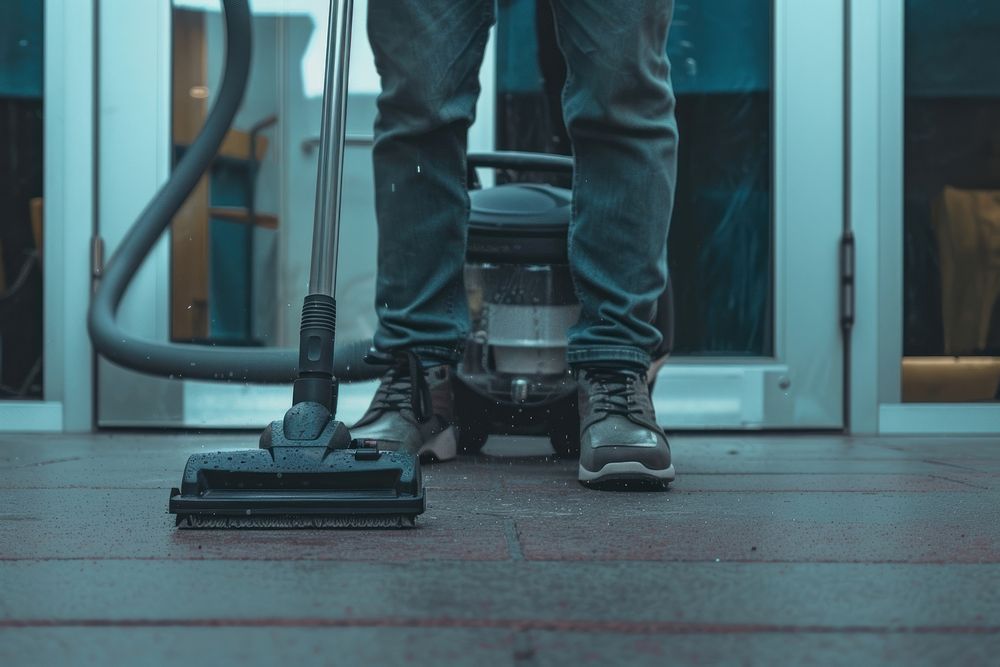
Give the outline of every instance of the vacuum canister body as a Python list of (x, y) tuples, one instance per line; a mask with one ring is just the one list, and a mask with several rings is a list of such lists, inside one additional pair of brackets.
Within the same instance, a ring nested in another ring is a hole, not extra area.
[(510, 184), (472, 192), (465, 280), (470, 317), (470, 333), (459, 375), (471, 390), (505, 405), (528, 406), (551, 402), (575, 391), (566, 360), (567, 330), (578, 318), (580, 307), (574, 291), (567, 258), (567, 238), (571, 207), (571, 192), (563, 188), (537, 184)]

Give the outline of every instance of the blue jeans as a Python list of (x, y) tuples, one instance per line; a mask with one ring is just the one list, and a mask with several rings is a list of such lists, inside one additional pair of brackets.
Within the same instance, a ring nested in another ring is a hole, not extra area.
[[(568, 78), (563, 94), (563, 112), (574, 153), (573, 208), (569, 236), (569, 259), (576, 292), (582, 306), (579, 321), (569, 330), (568, 362), (573, 365), (617, 363), (645, 367), (662, 336), (651, 323), (657, 299), (667, 285), (666, 246), (676, 178), (677, 133), (666, 46), (673, 0), (552, 0), (560, 47), (567, 62)], [(495, 21), (494, 0), (369, 0), (368, 32), (381, 82), (373, 152), (379, 244), (376, 307), (379, 319), (374, 346), (383, 352), (410, 349), (423, 359), (453, 363), (459, 358), (469, 329), (463, 277), (469, 202), (466, 180), (467, 131), (473, 120), (480, 88), (478, 76), (490, 27)]]

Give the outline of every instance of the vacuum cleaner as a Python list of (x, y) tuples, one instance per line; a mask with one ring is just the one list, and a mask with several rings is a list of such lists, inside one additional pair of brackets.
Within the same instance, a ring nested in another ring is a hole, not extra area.
[[(214, 158), (242, 100), (251, 61), (251, 17), (247, 0), (223, 0), (226, 34), (225, 72), (217, 99), (198, 138), (176, 166), (170, 179), (149, 203), (109, 261), (89, 311), (88, 327), (96, 349), (112, 362), (144, 372), (179, 377), (251, 382), (285, 382), (294, 377), (292, 407), (262, 432), (257, 449), (191, 455), (184, 470), (180, 488), (171, 490), (168, 507), (180, 528), (267, 528), (410, 527), (426, 507), (419, 460), (411, 454), (379, 450), (375, 442), (353, 440), (344, 424), (336, 420), (338, 379), (335, 370), (349, 377), (371, 377), (372, 368), (362, 371), (335, 360), (336, 301), (335, 297), (350, 42), (353, 0), (332, 0), (309, 286), (302, 312), (298, 351), (173, 345), (136, 338), (118, 326), (115, 315), (129, 281)], [(356, 359), (358, 351), (347, 345), (348, 359)]]
[[(456, 375), (455, 410), (461, 450), (469, 454), (479, 450), (491, 434), (548, 436), (556, 456), (574, 457), (579, 454), (579, 424), (576, 383), (566, 362), (567, 330), (577, 319), (581, 308), (573, 287), (568, 258), (568, 236), (572, 207), (572, 190), (550, 184), (518, 180), (526, 174), (545, 173), (572, 174), (574, 160), (567, 156), (517, 152), (469, 153), (470, 210), (464, 279), (470, 316), (470, 332)], [(662, 342), (652, 355), (653, 361), (649, 375), (651, 382), (673, 348), (673, 292), (669, 283), (659, 299), (652, 321), (662, 334)], [(495, 168), (512, 181), (488, 188), (480, 188), (476, 168)]]

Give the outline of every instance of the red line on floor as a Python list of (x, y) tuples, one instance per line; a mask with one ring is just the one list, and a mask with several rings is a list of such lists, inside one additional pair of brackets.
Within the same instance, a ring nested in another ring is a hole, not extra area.
[[(379, 565), (406, 567), (413, 562), (442, 564), (455, 563), (512, 563), (510, 556), (469, 559), (453, 558), (412, 558), (375, 561), (356, 558), (352, 559), (322, 556), (259, 556), (206, 556), (179, 557), (139, 556), (108, 557), (102, 556), (33, 557), (27, 556), (0, 556), (0, 562), (20, 562), (37, 563), (71, 561), (106, 562), (126, 561), (191, 563), (196, 562), (329, 562), (336, 561), (340, 564)], [(591, 563), (604, 565), (613, 563), (630, 564), (697, 564), (760, 565), (880, 565), (929, 566), (943, 565), (966, 566), (1000, 565), (1000, 560), (994, 559), (963, 560), (945, 559), (918, 560), (914, 559), (883, 559), (873, 560), (819, 559), (803, 560), (751, 558), (745, 559), (732, 558), (720, 560), (712, 558), (619, 558), (572, 555), (563, 557), (526, 558), (525, 563)]]
[(502, 619), (376, 617), (372, 618), (307, 618), (246, 618), (159, 619), (0, 619), (0, 628), (294, 628), (386, 628), (489, 629), (553, 631), (560, 632), (599, 632), (629, 634), (764, 634), (783, 633), (806, 634), (930, 634), (993, 635), (1000, 634), (1000, 625), (974, 626), (866, 626), (690, 623), (665, 621)]

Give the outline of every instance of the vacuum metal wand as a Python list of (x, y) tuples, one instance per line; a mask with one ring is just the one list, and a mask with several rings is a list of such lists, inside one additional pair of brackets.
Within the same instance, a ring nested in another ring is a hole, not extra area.
[(333, 373), (336, 317), (335, 296), (344, 150), (353, 0), (331, 0), (329, 23), (325, 85), (322, 108), (320, 144), (309, 290), (304, 302), (301, 320), (298, 377), (293, 384), (293, 404), (318, 403), (328, 409), (331, 415), (336, 415), (338, 386)]
[(335, 295), (337, 262), (339, 242), (339, 223), (342, 194), (342, 173), (344, 152), (353, 6), (353, 0), (331, 0), (326, 74), (322, 110), (320, 145), (309, 291), (310, 294)]

